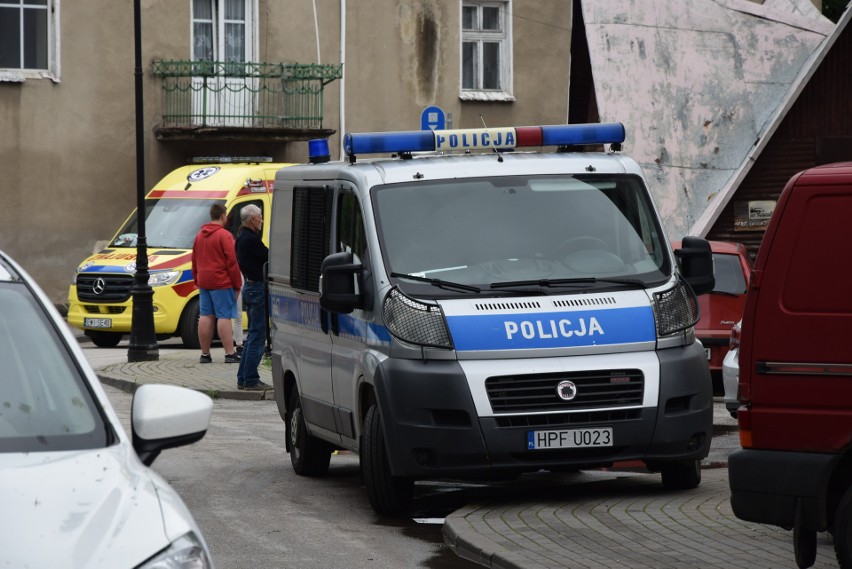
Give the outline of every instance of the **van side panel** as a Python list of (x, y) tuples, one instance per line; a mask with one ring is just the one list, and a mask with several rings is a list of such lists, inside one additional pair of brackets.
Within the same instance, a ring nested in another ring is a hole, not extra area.
[(749, 336), (740, 358), (749, 365), (751, 399), (757, 403), (751, 411), (754, 448), (799, 449), (814, 452), (835, 452), (849, 445), (852, 429), (852, 355), (849, 347), (852, 336), (852, 225), (852, 186), (830, 179), (813, 182), (811, 177), (803, 176), (796, 184), (783, 211), (783, 218), (759, 268), (763, 273), (742, 331)]

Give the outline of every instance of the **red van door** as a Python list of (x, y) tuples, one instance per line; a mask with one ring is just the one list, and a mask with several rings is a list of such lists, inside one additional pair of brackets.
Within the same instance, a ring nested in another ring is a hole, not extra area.
[(740, 385), (742, 398), (753, 403), (750, 414), (752, 449), (799, 450), (809, 452), (836, 452), (850, 444), (852, 437), (852, 166), (828, 167), (811, 170), (792, 180), (782, 196), (758, 254), (743, 319), (740, 359)]

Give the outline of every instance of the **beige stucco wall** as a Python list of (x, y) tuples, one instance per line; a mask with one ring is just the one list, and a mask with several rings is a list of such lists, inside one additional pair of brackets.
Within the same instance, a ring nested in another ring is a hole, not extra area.
[[(13, 255), (39, 282), (56, 304), (64, 304), (73, 271), (100, 240), (109, 239), (136, 205), (133, 0), (61, 1), (61, 73), (58, 84), (48, 79), (29, 79), (24, 83), (0, 83), (0, 248)], [(340, 87), (345, 87), (345, 131), (418, 130), (422, 108), (433, 104), (444, 108), (456, 128), (481, 127), (480, 113), (489, 126), (565, 123), (567, 112), (571, 3), (563, 0), (516, 0), (513, 4), (514, 102), (464, 102), (459, 99), (460, 0), (347, 0), (345, 83), (335, 81), (325, 87), (324, 127), (340, 131)], [(161, 112), (160, 84), (149, 73), (152, 59), (190, 59), (190, 0), (141, 0), (144, 74), (146, 190), (164, 174), (193, 156), (212, 154), (267, 154), (278, 160), (305, 161), (307, 144), (157, 142), (152, 133)], [(340, 63), (340, 0), (317, 0), (317, 27), (311, 0), (258, 0), (259, 61), (271, 62), (317, 63), (317, 28), (321, 63)], [(339, 135), (330, 140), (333, 157), (338, 157)]]

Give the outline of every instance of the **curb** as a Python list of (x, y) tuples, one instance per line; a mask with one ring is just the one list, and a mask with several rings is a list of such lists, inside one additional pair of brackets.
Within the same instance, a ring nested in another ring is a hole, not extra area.
[[(186, 387), (208, 395), (213, 399), (222, 399), (237, 400), (258, 401), (267, 400), (274, 401), (274, 390), (257, 391), (201, 389), (190, 387)], [(128, 393), (132, 394), (142, 385), (147, 384), (111, 377), (100, 372), (96, 372), (101, 383), (114, 387)]]

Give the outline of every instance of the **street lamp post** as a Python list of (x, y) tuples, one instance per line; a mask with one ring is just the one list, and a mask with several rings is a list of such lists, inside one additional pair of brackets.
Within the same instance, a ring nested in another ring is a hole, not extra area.
[(132, 291), (132, 317), (130, 339), (128, 350), (128, 362), (153, 361), (160, 359), (153, 321), (153, 291), (149, 284), (149, 277), (145, 218), (146, 214), (145, 199), (143, 110), (140, 0), (134, 0), (135, 96), (136, 163), (137, 179), (136, 193), (137, 201), (137, 246), (136, 269)]

